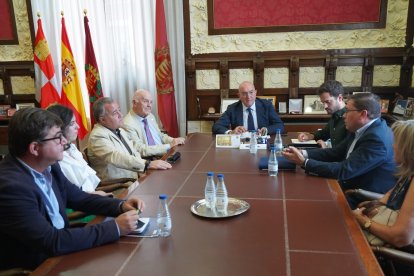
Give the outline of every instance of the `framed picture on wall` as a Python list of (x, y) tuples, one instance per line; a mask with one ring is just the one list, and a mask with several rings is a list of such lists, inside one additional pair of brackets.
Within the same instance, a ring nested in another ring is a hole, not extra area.
[(279, 102), (279, 112), (280, 114), (284, 114), (287, 113), (287, 109), (286, 102)]
[(257, 96), (257, 98), (268, 100), (272, 103), (275, 108), (276, 106), (275, 107), (276, 101), (276, 96)]
[(327, 114), (327, 113), (322, 102), (320, 101), (320, 97), (317, 95), (305, 95), (304, 98), (304, 114)]
[(227, 109), (228, 106), (240, 100), (237, 98), (224, 98), (220, 100), (222, 101), (221, 102), (220, 113), (224, 113)]
[(410, 118), (414, 117), (414, 98), (410, 97), (408, 97), (407, 100), (407, 105), (405, 110), (404, 117)]
[(396, 103), (394, 107), (393, 112), (394, 114), (403, 115), (405, 114), (405, 111), (407, 106), (408, 100), (399, 99)]
[(389, 100), (387, 99), (381, 99), (381, 113), (388, 113), (389, 104)]
[(302, 114), (302, 108), (303, 100), (301, 99), (289, 99), (289, 113), (292, 114)]
[(16, 104), (16, 110), (19, 110), (24, 108), (35, 107), (34, 103), (19, 103), (21, 104)]

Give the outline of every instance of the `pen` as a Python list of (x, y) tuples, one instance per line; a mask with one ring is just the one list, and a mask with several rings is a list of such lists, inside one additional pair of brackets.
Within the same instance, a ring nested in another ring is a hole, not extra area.
[(136, 210), (138, 215), (140, 215), (142, 212), (140, 208), (138, 206), (137, 210)]

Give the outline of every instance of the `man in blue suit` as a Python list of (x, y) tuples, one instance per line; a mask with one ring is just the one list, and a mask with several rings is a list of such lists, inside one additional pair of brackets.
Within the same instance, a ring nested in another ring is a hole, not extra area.
[[(380, 101), (379, 97), (371, 93), (359, 93), (349, 97), (345, 108), (344, 119), (346, 128), (350, 133), (345, 140), (335, 147), (330, 149), (315, 149), (304, 151), (291, 147), (283, 153), (284, 156), (301, 166), (310, 173), (329, 178), (333, 178), (337, 179), (343, 190), (360, 188), (366, 190), (379, 193), (385, 193), (395, 185), (396, 179), (394, 175), (396, 169), (393, 156), (393, 135), (391, 130), (383, 119), (380, 118), (381, 112)], [(354, 208), (359, 201), (357, 198), (348, 198), (349, 205)]]
[[(68, 181), (62, 172), (57, 161), (63, 159), (64, 144), (68, 143), (61, 130), (61, 120), (51, 112), (37, 108), (28, 108), (17, 111), (9, 123), (9, 154), (0, 164), (0, 270), (13, 268), (34, 269), (49, 257), (73, 252), (101, 245), (107, 243), (117, 241), (121, 235), (125, 235), (136, 228), (138, 216), (137, 209), (144, 207), (144, 203), (136, 198), (131, 198), (126, 201), (85, 193), (76, 186)], [(81, 228), (69, 228), (69, 222), (65, 212), (66, 207), (96, 215), (112, 216), (116, 219)]]
[(213, 134), (241, 134), (247, 131), (258, 131), (262, 134), (267, 133), (270, 135), (276, 133), (276, 129), (280, 129), (282, 133), (284, 128), (283, 123), (277, 114), (272, 103), (270, 101), (256, 98), (257, 91), (252, 83), (247, 81), (240, 83), (238, 95), (240, 100), (239, 101), (228, 106), (227, 110), (222, 115), (219, 120), (216, 121), (212, 128)]

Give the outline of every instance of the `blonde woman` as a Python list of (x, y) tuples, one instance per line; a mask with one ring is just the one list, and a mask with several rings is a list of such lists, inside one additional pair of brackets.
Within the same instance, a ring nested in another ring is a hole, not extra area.
[[(354, 210), (355, 216), (361, 227), (389, 244), (399, 248), (409, 245), (413, 242), (414, 238), (414, 174), (414, 120), (409, 120), (405, 121), (398, 121), (393, 124), (392, 128), (394, 135), (394, 143), (393, 147), (395, 160), (398, 165), (396, 175), (398, 178), (397, 184), (378, 201), (384, 204), (389, 208), (395, 210), (400, 210), (394, 225), (390, 226), (380, 224), (370, 220), (375, 213), (375, 207), (371, 213), (368, 209), (370, 202), (361, 203), (358, 208)], [(414, 273), (414, 267), (411, 267), (409, 271)]]

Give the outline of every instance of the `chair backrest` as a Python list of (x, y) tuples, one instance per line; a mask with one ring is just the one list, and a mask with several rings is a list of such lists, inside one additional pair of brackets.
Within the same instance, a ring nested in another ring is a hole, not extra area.
[(86, 146), (82, 152), (83, 159), (86, 161), (89, 166), (90, 166), (90, 161), (88, 157), (88, 149)]

